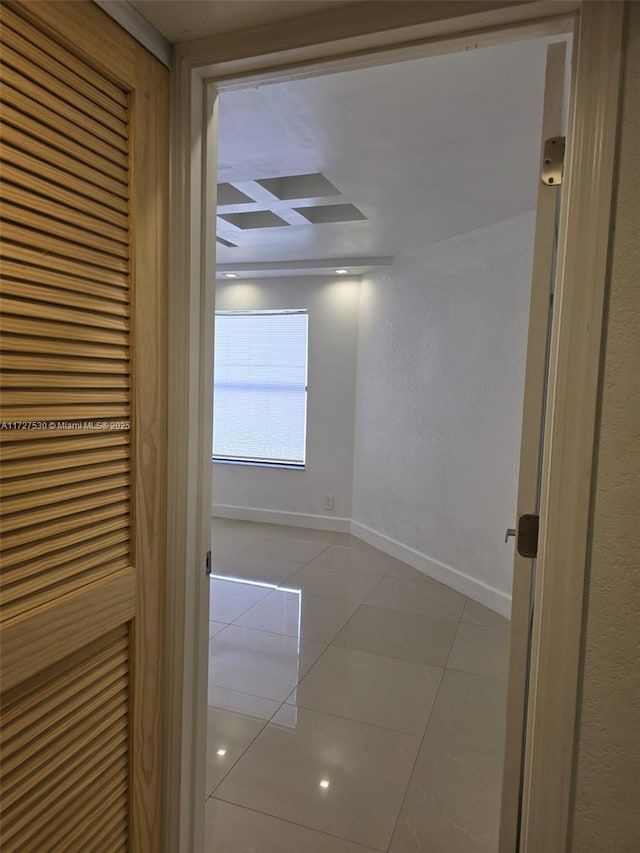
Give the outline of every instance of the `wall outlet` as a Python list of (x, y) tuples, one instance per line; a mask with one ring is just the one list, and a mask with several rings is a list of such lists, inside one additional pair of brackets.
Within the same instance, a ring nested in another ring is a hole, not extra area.
[(325, 495), (323, 502), (323, 507), (325, 511), (333, 511), (334, 507), (334, 499), (333, 495)]

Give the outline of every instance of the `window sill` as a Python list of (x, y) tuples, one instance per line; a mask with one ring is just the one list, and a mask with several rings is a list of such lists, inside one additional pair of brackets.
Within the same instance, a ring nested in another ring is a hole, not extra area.
[(249, 467), (270, 468), (300, 471), (304, 471), (307, 465), (303, 464), (283, 463), (253, 461), (251, 460), (234, 460), (212, 457), (213, 464), (220, 464)]

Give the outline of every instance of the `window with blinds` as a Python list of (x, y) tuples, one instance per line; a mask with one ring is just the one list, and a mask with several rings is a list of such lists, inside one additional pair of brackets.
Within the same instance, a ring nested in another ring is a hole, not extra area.
[(218, 461), (305, 467), (307, 387), (308, 312), (304, 310), (280, 310), (276, 311), (217, 311), (215, 318), (214, 407), (213, 459)]

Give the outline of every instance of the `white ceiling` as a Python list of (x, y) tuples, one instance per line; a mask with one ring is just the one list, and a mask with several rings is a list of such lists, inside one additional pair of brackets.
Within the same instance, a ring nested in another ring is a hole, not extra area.
[(131, 0), (130, 4), (135, 8), (172, 43), (181, 42), (277, 22), (341, 6), (353, 0)]
[[(238, 247), (217, 247), (219, 263), (226, 269), (248, 270), (253, 263), (280, 262), (292, 268), (294, 260), (366, 258), (395, 255), (492, 224), (534, 208), (536, 199), (544, 71), (547, 39), (506, 45), (224, 93), (220, 101), (219, 181), (230, 183), (258, 202), (221, 207), (220, 214), (270, 209), (291, 225), (243, 230), (219, 218), (218, 234)], [(255, 180), (321, 172), (343, 195), (309, 200), (279, 201)], [(337, 203), (354, 205), (367, 217), (366, 221), (312, 225), (292, 208)]]

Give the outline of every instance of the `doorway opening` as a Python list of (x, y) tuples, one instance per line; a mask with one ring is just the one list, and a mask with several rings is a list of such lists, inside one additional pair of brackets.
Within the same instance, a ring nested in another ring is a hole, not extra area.
[[(273, 833), (275, 849), (351, 850), (350, 844), (399, 853), (430, 844), (441, 850), (497, 850), (502, 778), (513, 548), (504, 531), (515, 521), (547, 52), (547, 38), (225, 92), (219, 96), (219, 131), (216, 310), (228, 316), (307, 311), (309, 317), (306, 454), (297, 471), (273, 457), (218, 459), (213, 464), (214, 522), (210, 641), (208, 776), (209, 853), (231, 850)], [(291, 391), (281, 374), (282, 341), (260, 347), (254, 334), (249, 355), (246, 344), (223, 361), (237, 372), (216, 375), (219, 391), (236, 395), (235, 406), (225, 401), (225, 416), (238, 432), (262, 419), (270, 438), (289, 421), (276, 410)]]

